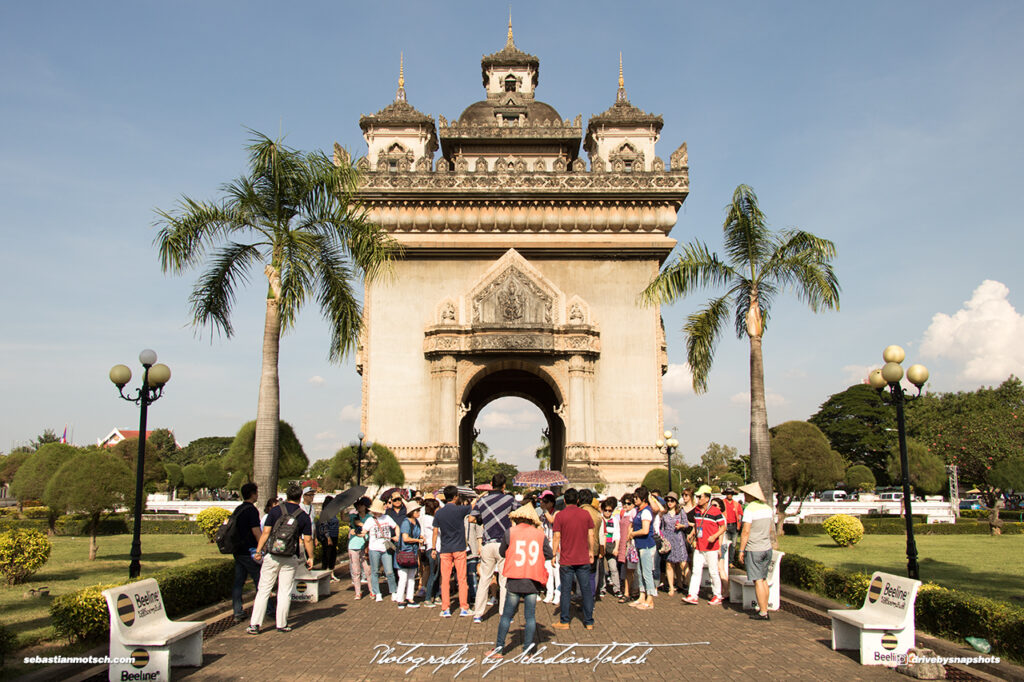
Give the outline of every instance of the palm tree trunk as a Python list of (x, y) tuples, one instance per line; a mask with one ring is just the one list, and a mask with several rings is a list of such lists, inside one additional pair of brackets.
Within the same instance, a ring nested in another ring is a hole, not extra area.
[(262, 369), (258, 401), (254, 446), (253, 478), (258, 487), (259, 493), (257, 508), (262, 509), (268, 498), (277, 496), (278, 473), (278, 454), (280, 403), (278, 366), (280, 331), (280, 312), (278, 299), (270, 295), (267, 300), (262, 358)]
[(759, 483), (770, 506), (772, 505), (772, 483), (770, 443), (767, 420), (762, 353), (762, 340), (760, 336), (750, 335), (750, 451), (752, 478)]

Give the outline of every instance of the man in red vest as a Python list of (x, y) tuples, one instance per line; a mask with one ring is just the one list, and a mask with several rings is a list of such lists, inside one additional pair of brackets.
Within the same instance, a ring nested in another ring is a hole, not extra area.
[(501, 615), (495, 648), (484, 658), (491, 661), (502, 659), (505, 642), (511, 622), (520, 601), (524, 601), (525, 622), (524, 639), (524, 650), (528, 651), (533, 647), (536, 629), (535, 610), (538, 593), (545, 588), (547, 573), (544, 562), (553, 558), (552, 548), (546, 537), (535, 509), (532, 504), (527, 503), (510, 513), (509, 518), (514, 525), (506, 531), (499, 547), (499, 553), (504, 559), (502, 574), (506, 580), (506, 595)]

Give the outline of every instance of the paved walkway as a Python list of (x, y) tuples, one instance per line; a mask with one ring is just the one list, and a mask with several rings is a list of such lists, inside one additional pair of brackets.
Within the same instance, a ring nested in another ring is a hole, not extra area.
[[(515, 646), (499, 668), (480, 662), (493, 645), (498, 625), (497, 607), (490, 607), (482, 625), (467, 617), (439, 618), (439, 608), (399, 609), (387, 598), (379, 604), (366, 597), (357, 601), (347, 582), (334, 585), (333, 595), (318, 603), (294, 607), (291, 616), (292, 633), (277, 633), (273, 628), (272, 607), (265, 625), (271, 629), (257, 636), (246, 635), (244, 622), (205, 641), (204, 664), (200, 669), (175, 668), (175, 679), (202, 680), (249, 680), (296, 679), (304, 682), (390, 679), (529, 680), (697, 680), (740, 679), (799, 680), (842, 679), (854, 680), (901, 679), (894, 671), (861, 666), (848, 655), (830, 650), (830, 630), (786, 611), (773, 612), (771, 622), (755, 622), (734, 607), (690, 606), (664, 594), (658, 596), (655, 610), (640, 611), (606, 599), (595, 606), (596, 629), (585, 631), (576, 608), (570, 631), (553, 630), (550, 623), (558, 621), (558, 606), (538, 603), (537, 614), (541, 661), (529, 663), (513, 658), (521, 652), (523, 619), (520, 607), (506, 644)], [(445, 663), (428, 665), (429, 657), (446, 658)], [(650, 642), (627, 650), (629, 643)]]

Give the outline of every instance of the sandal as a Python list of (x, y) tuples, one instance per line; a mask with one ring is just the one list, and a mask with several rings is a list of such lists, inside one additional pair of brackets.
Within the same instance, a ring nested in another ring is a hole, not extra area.
[(646, 603), (641, 603), (636, 606), (637, 609), (644, 610), (651, 610), (654, 608), (652, 604)]
[(622, 595), (617, 600), (619, 604), (626, 604), (630, 603), (630, 598), (626, 595)]

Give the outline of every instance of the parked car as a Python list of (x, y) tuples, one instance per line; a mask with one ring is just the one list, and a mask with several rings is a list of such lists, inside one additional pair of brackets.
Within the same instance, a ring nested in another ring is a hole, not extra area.
[(898, 502), (903, 500), (903, 492), (884, 492), (877, 497), (881, 501), (894, 501)]
[(821, 500), (824, 502), (836, 502), (845, 501), (847, 498), (845, 491), (839, 490), (826, 490), (821, 495)]
[(976, 499), (965, 499), (960, 501), (959, 506), (960, 510), (980, 510), (984, 509), (981, 503)]

